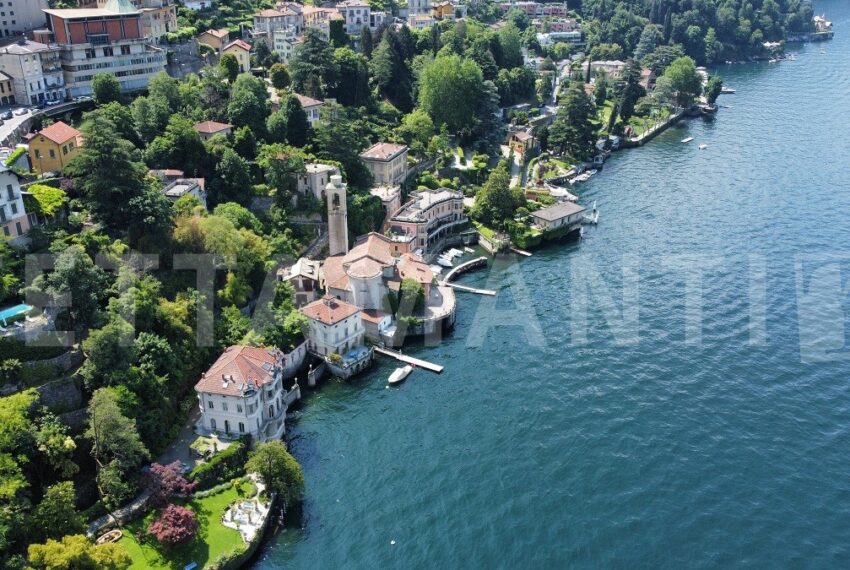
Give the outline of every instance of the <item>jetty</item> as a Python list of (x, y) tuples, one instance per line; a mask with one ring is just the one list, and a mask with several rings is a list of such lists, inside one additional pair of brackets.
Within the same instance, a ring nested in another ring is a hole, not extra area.
[(515, 253), (526, 257), (531, 257), (532, 255), (530, 252), (523, 250), (513, 246), (512, 247), (511, 245), (510, 250)]
[(460, 291), (490, 296), (495, 296), (497, 291), (486, 289), (476, 288), (462, 285), (445, 281), (440, 284)]
[(470, 270), (478, 268), (487, 264), (487, 257), (483, 256), (463, 263), (451, 269), (444, 278), (444, 282), (449, 285), (453, 278)]
[(443, 372), (444, 366), (402, 354), (403, 353), (386, 348), (375, 346), (374, 349), (375, 352), (395, 359), (404, 363), (439, 374)]

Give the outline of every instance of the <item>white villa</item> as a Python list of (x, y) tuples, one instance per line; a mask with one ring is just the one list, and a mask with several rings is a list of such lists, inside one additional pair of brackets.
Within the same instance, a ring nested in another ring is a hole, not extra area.
[(340, 174), (339, 168), (335, 166), (319, 163), (307, 163), (305, 166), (305, 173), (299, 176), (297, 182), (297, 189), (298, 193), (306, 195), (311, 193), (317, 200), (323, 200), (326, 195), (326, 186), (331, 181), (331, 177)]
[(379, 142), (361, 153), (360, 156), (373, 176), (375, 185), (381, 185), (394, 186), (403, 184), (408, 174), (408, 167), (407, 163), (408, 147), (400, 144)]
[(237, 438), (244, 435), (251, 435), (257, 442), (278, 439), (285, 433), (285, 415), (289, 405), (300, 398), (300, 388), (296, 382), (290, 389), (284, 388), (284, 378), (290, 378), (302, 363), (307, 351), (305, 342), (287, 354), (275, 348), (262, 348), (243, 346), (232, 346), (226, 349), (195, 385), (201, 414), (195, 430), (202, 434), (214, 433), (227, 438)]
[(302, 308), (302, 312), (309, 320), (308, 339), (307, 344), (310, 352), (322, 358), (336, 375), (345, 378), (360, 372), (370, 366), (373, 358), (373, 350), (364, 343), (365, 331), (361, 316), (361, 311), (358, 307), (329, 295)]

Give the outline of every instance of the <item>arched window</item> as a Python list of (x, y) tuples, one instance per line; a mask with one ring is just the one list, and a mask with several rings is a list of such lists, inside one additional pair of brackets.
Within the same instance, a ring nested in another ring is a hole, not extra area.
[(216, 430), (216, 423), (215, 419), (211, 418), (210, 421), (210, 425), (212, 430)]
[(229, 420), (225, 420), (224, 424), (225, 428), (225, 433), (230, 433), (230, 427)]
[(332, 201), (332, 204), (334, 208), (339, 208), (340, 204), (340, 198), (339, 194), (334, 193)]
[(269, 408), (269, 418), (275, 417), (274, 416), (274, 405), (270, 405)]
[(245, 431), (245, 426), (243, 422), (239, 422), (239, 431), (240, 433), (244, 433)]

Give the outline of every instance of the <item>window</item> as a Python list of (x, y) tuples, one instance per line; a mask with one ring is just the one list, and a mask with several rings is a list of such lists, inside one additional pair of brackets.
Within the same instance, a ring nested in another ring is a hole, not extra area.
[(108, 57), (114, 55), (112, 47), (107, 47), (103, 48), (103, 55)]
[(36, 149), (35, 152), (35, 157), (38, 159), (42, 158), (40, 149)]
[(55, 150), (50, 148), (49, 153), (50, 158), (56, 158)]
[(243, 422), (239, 422), (238, 427), (239, 425), (239, 431), (240, 433), (244, 433), (245, 431), (245, 426)]
[(16, 222), (16, 225), (17, 235), (23, 235), (23, 232), (22, 227), (20, 222)]
[(89, 48), (85, 50), (86, 59), (93, 59), (96, 57), (94, 49)]
[(126, 45), (122, 45), (121, 47), (121, 51), (122, 55), (130, 55), (130, 46)]
[(7, 220), (4, 206), (0, 206), (0, 223), (5, 223)]
[(243, 413), (243, 408), (241, 404), (237, 404), (237, 412), (241, 413), (242, 411)]
[(210, 421), (210, 426), (212, 430), (216, 430), (216, 423), (215, 419), (211, 418)]
[(213, 401), (208, 401), (208, 408), (210, 409), (214, 409), (214, 405)]
[(224, 423), (225, 429), (225, 433), (228, 433), (228, 435), (230, 431), (230, 427), (229, 420), (225, 420)]
[(228, 412), (228, 406), (226, 402), (222, 403), (222, 410), (226, 412), (227, 410)]
[(17, 214), (18, 212), (18, 210), (17, 203), (14, 202), (10, 204), (11, 212), (13, 216)]

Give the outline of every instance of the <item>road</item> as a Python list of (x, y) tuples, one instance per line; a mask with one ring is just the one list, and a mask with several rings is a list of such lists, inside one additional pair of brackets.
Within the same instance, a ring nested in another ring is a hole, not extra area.
[[(10, 119), (5, 121), (0, 127), (0, 144), (8, 147), (8, 140), (12, 134), (16, 131), (21, 124), (30, 119), (32, 111), (30, 108), (25, 115), (15, 115)], [(17, 109), (21, 107), (4, 107), (0, 109), (0, 115), (10, 109)]]

